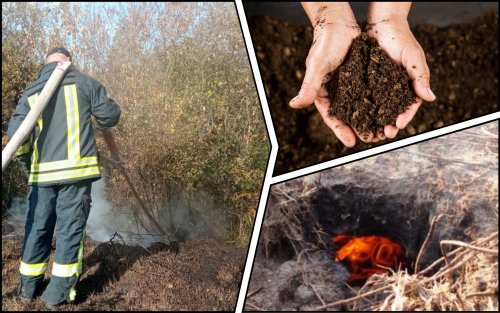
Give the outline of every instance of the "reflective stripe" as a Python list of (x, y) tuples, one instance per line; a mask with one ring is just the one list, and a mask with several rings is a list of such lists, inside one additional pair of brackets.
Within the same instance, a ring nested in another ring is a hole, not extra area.
[(74, 301), (76, 297), (76, 291), (73, 285), (71, 289), (70, 288), (69, 297), (70, 301)]
[(77, 160), (65, 160), (59, 161), (45, 162), (37, 164), (32, 164), (31, 169), (32, 172), (40, 172), (56, 170), (67, 169), (88, 165), (97, 165), (98, 161), (96, 156), (91, 156), (93, 157), (88, 157)]
[[(37, 164), (38, 162), (38, 136), (35, 140), (34, 145), (33, 157), (32, 162), (33, 164)], [(31, 109), (36, 102), (37, 97), (38, 99), (38, 93), (33, 95), (28, 98), (28, 102)], [(40, 134), (43, 128), (43, 123), (42, 116), (41, 114), (37, 121), (39, 128)]]
[(22, 275), (29, 276), (38, 276), (44, 274), (48, 264), (48, 262), (33, 264), (28, 264), (21, 261), (19, 270)]
[(76, 274), (80, 274), (82, 271), (81, 264), (79, 263), (67, 264), (59, 264), (54, 262), (52, 271), (52, 275), (60, 277), (70, 277)]
[(80, 246), (78, 252), (78, 254), (77, 258), (79, 263), (82, 264), (83, 262), (84, 244), (84, 240), (86, 233), (86, 228), (84, 228), (82, 238), (80, 242)]
[(100, 175), (99, 166), (91, 166), (91, 167), (79, 169), (68, 170), (56, 172), (44, 173), (30, 173), (29, 183), (48, 182), (62, 180), (66, 180), (70, 179), (79, 178), (96, 175)]
[(19, 148), (16, 152), (16, 156), (22, 155), (28, 153), (29, 153), (30, 149), (30, 144), (29, 142), (24, 145), (20, 146)]
[[(78, 259), (78, 264), (80, 264), (80, 272), (76, 275), (81, 275), (83, 271), (83, 261), (84, 245), (84, 241), (86, 232), (86, 228), (84, 228), (81, 241), (80, 242), (80, 248), (79, 246), (77, 261)], [(78, 276), (71, 288), (69, 294), (70, 301), (74, 301), (76, 297), (76, 292), (75, 288), (76, 284), (78, 281)]]
[(68, 159), (80, 159), (80, 147), (79, 136), (80, 132), (79, 121), (79, 113), (76, 86), (75, 84), (71, 85), (64, 86), (67, 122)]

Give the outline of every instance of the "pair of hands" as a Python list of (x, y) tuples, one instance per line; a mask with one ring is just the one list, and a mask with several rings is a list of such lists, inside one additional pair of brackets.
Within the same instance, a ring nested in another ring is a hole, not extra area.
[(304, 108), (314, 103), (325, 123), (335, 134), (342, 143), (348, 147), (354, 147), (357, 135), (363, 142), (375, 142), (395, 137), (400, 129), (404, 129), (414, 116), (423, 100), (432, 101), (436, 98), (430, 88), (430, 74), (426, 61), (424, 51), (411, 32), (407, 19), (411, 3), (371, 3), (368, 12), (368, 23), (373, 26), (367, 33), (376, 39), (381, 48), (397, 63), (402, 65), (406, 69), (413, 84), (417, 99), (406, 111), (397, 117), (396, 126), (388, 125), (374, 133), (360, 134), (337, 117), (328, 115), (328, 110), (330, 103), (324, 84), (328, 81), (328, 74), (336, 69), (343, 62), (353, 40), (362, 33), (348, 3), (302, 3), (314, 27), (314, 35), (313, 42), (306, 61), (306, 71), (302, 85), (298, 95), (290, 101), (290, 106), (295, 109)]

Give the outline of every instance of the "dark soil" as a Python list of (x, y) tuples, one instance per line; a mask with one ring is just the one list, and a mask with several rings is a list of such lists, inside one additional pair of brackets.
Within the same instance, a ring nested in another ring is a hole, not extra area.
[(406, 111), (407, 107), (416, 101), (416, 96), (412, 90), (411, 81), (405, 69), (391, 60), (389, 56), (381, 49), (375, 39), (364, 33), (354, 40), (350, 50), (343, 64), (331, 74), (331, 79), (326, 85), (331, 102), (329, 114), (336, 116), (358, 131), (359, 134), (375, 133), (386, 125), (395, 125), (397, 115)]
[[(129, 246), (118, 243), (100, 243), (90, 240), (86, 240), (84, 263), (85, 271), (77, 288), (76, 304), (59, 306), (56, 310), (69, 311), (108, 311), (112, 310), (127, 311), (133, 310), (162, 311), (198, 310), (203, 311), (231, 311), (235, 309), (245, 256), (244, 249), (231, 246), (209, 239), (199, 238), (182, 244), (178, 247), (170, 247), (166, 245), (156, 245), (148, 249), (137, 246)], [(2, 244), (2, 311), (46, 310), (40, 298), (29, 304), (22, 303), (14, 294), (18, 280), (19, 257), (22, 244), (21, 237), (3, 237)], [(48, 279), (50, 270), (45, 274)]]
[[(493, 12), (470, 22), (441, 28), (430, 25), (419, 25), (413, 29), (414, 35), (424, 49), (431, 74), (431, 88), (438, 97), (433, 103), (424, 102), (409, 125), (398, 133), (396, 140), (494, 112), (498, 110), (498, 12)], [(250, 20), (250, 30), (266, 92), (280, 149), (278, 153), (274, 175), (280, 174), (349, 154), (390, 141), (366, 144), (358, 140), (356, 146), (350, 149), (344, 146), (324, 123), (314, 107), (302, 110), (292, 110), (287, 103), (298, 93), (305, 71), (305, 62), (312, 40), (312, 27), (283, 22), (267, 17), (259, 17)]]

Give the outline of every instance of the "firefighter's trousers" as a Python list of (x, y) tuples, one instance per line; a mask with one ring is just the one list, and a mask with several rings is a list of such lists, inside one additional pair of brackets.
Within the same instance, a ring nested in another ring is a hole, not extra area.
[(29, 188), (29, 205), (25, 227), (25, 235), (20, 267), (20, 273), (21, 279), (20, 290), (25, 297), (34, 297), (36, 290), (42, 282), (47, 268), (52, 245), (52, 239), (55, 229), (56, 237), (56, 246), (54, 262), (50, 281), (42, 296), (43, 301), (52, 305), (74, 301), (76, 294), (75, 288), (83, 269), (83, 248), (86, 223), (89, 215), (91, 204), (91, 187), (92, 181), (88, 180), (75, 183), (43, 187), (34, 185)]

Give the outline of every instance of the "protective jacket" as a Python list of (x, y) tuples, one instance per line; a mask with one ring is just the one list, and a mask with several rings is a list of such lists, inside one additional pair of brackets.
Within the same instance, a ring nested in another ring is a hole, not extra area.
[[(119, 106), (107, 96), (107, 92), (102, 84), (96, 80), (82, 73), (71, 66), (38, 121), (33, 133), (17, 151), (16, 155), (22, 158), (31, 155), (29, 185), (49, 186), (69, 183), (87, 179), (96, 180), (100, 178), (100, 174), (97, 151), (92, 129), (91, 116), (93, 115), (99, 127), (111, 127), (117, 124), (121, 113)], [(41, 70), (38, 79), (27, 87), (16, 108), (11, 118), (8, 129), (8, 136), (12, 137), (23, 121), (45, 85), (56, 66), (58, 62), (47, 63)]]

